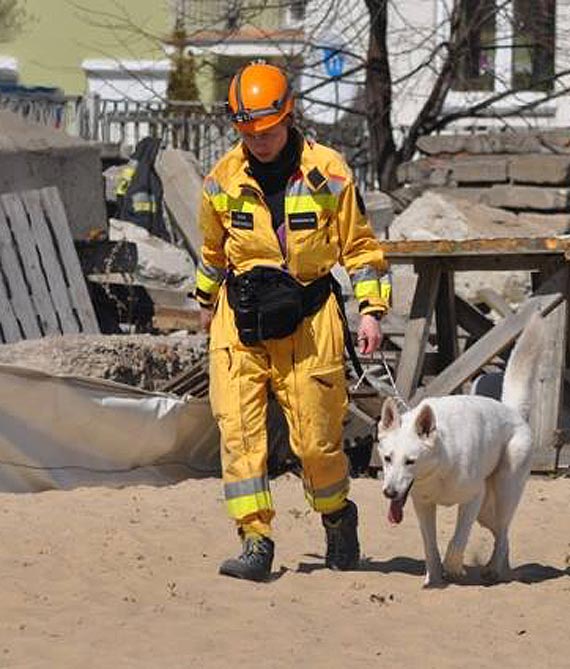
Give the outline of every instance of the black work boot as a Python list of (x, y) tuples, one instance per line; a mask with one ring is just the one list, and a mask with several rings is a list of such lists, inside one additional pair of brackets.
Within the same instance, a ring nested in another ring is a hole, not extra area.
[(348, 500), (346, 506), (337, 512), (322, 515), (322, 522), (326, 532), (327, 550), (325, 564), (330, 569), (344, 571), (354, 569), (359, 565), (360, 551), (357, 533), (358, 517), (357, 507), (352, 501)]
[(225, 575), (237, 578), (255, 581), (264, 581), (268, 579), (270, 575), (274, 554), (274, 542), (267, 537), (259, 536), (257, 537), (251, 537), (243, 539), (243, 549), (241, 554), (236, 558), (231, 558), (224, 561), (219, 568), (219, 573)]

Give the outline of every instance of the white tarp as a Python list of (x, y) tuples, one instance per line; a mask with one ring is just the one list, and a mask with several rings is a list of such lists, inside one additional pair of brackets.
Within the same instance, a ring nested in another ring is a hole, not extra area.
[(219, 475), (218, 433), (207, 398), (182, 399), (173, 395), (148, 392), (110, 381), (67, 376), (55, 376), (21, 367), (0, 365), (0, 492), (30, 492), (51, 489), (66, 489), (87, 485), (168, 484), (187, 478)]

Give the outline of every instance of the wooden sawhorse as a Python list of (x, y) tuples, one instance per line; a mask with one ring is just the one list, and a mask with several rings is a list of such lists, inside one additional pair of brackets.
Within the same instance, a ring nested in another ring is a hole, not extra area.
[[(417, 274), (417, 282), (396, 375), (396, 385), (400, 394), (413, 406), (426, 396), (439, 396), (454, 393), (499, 354), (506, 358), (507, 350), (522, 330), (534, 311), (539, 311), (547, 320), (548, 340), (539, 368), (540, 385), (536, 406), (531, 419), (537, 443), (533, 465), (534, 470), (553, 470), (560, 465), (562, 446), (570, 441), (570, 433), (562, 424), (565, 378), (570, 356), (568, 331), (569, 321), (568, 305), (569, 283), (570, 237), (513, 238), (419, 241), (382, 241), (382, 246), (390, 264), (412, 264)], [(532, 271), (533, 291), (514, 313), (505, 317), (495, 324), (454, 292), (454, 276), (456, 272), (473, 271), (481, 272), (527, 270)], [(424, 385), (420, 386), (427, 344), (434, 313), (437, 350), (438, 373)], [(459, 326), (477, 338), (473, 345), (461, 352), (458, 343)]]

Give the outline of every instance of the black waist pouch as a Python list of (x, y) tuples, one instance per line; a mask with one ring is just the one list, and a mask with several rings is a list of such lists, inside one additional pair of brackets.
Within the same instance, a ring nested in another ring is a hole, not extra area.
[(286, 272), (277, 268), (259, 266), (237, 276), (230, 272), (227, 279), (228, 301), (234, 313), (235, 321), (241, 342), (245, 345), (251, 346), (268, 339), (277, 339), (287, 337), (295, 331), (304, 317), (316, 312), (324, 303), (331, 290), (330, 275), (321, 278), (304, 287)]

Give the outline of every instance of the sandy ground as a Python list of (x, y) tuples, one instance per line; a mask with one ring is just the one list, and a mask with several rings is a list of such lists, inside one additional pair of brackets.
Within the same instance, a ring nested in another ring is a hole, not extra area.
[[(78, 667), (157, 669), (248, 667), (296, 667), (338, 669), (346, 667), (478, 667), (562, 668), (570, 666), (570, 479), (531, 478), (512, 529), (512, 560), (517, 580), (487, 588), (480, 583), (477, 566), (486, 558), (490, 544), (487, 533), (477, 527), (468, 546), (469, 574), (466, 583), (437, 590), (422, 590), (423, 559), (416, 519), (410, 506), (401, 526), (389, 527), (378, 480), (355, 479), (352, 497), (360, 504), (363, 565), (359, 572), (334, 573), (322, 568), (323, 534), (319, 518), (307, 511), (298, 479), (287, 474), (272, 483), (278, 513), (275, 529), (277, 548), (274, 581), (258, 585), (216, 575), (219, 562), (238, 548), (232, 527), (225, 516), (219, 480), (188, 481), (168, 488), (132, 487), (119, 490), (97, 488), (16, 495), (0, 494), (2, 614), (0, 624), (0, 667), (67, 669)], [(450, 535), (453, 516), (449, 509), (439, 515), (442, 540)]]

